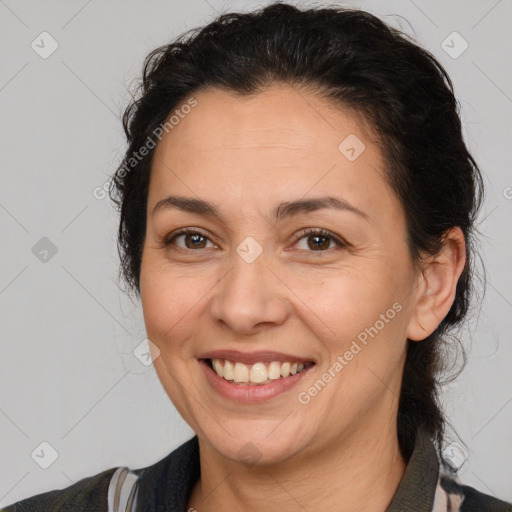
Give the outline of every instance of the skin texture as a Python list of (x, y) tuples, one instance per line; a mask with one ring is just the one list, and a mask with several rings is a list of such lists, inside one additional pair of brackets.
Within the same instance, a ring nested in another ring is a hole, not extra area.
[[(458, 227), (449, 232), (442, 252), (414, 266), (407, 246), (405, 218), (402, 206), (384, 179), (384, 159), (354, 113), (328, 102), (309, 90), (276, 83), (263, 92), (245, 98), (211, 88), (194, 93), (198, 105), (157, 144), (148, 196), (147, 227), (141, 267), (141, 298), (148, 338), (152, 341), (155, 369), (164, 388), (181, 415), (199, 436), (202, 474), (188, 502), (200, 512), (215, 510), (334, 510), (342, 500), (344, 511), (385, 510), (397, 488), (407, 463), (400, 456), (395, 425), (407, 337), (420, 341), (433, 332), (450, 309), (465, 258), (464, 239)], [(259, 404), (238, 404), (220, 395), (208, 384), (196, 356), (213, 349), (229, 349), (247, 352), (272, 349), (316, 362), (314, 367), (293, 389)], [(365, 329), (373, 326), (396, 303), (402, 308), (306, 405), (297, 400), (298, 393), (309, 389)], [(366, 219), (348, 211), (324, 209), (270, 222), (270, 213), (279, 202), (326, 196), (339, 197), (365, 213)], [(198, 198), (215, 203), (223, 220), (170, 208), (153, 213), (155, 204), (170, 194)], [(365, 150), (352, 162), (337, 147), (351, 133), (365, 143)], [(235, 250), (250, 235), (264, 250), (254, 262), (248, 264)], [(302, 234), (304, 228), (324, 228), (348, 243), (339, 247), (333, 239)], [(186, 227), (196, 228), (206, 239), (180, 236), (165, 248), (164, 240)], [(245, 462), (248, 445), (255, 454), (252, 465)]]

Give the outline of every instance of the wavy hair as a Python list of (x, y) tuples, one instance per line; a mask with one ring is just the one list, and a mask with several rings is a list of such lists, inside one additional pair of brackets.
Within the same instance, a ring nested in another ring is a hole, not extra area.
[(408, 36), (365, 11), (335, 7), (303, 10), (278, 1), (254, 12), (224, 14), (205, 26), (185, 33), (172, 42), (154, 50), (146, 58), (138, 93), (124, 112), (123, 123), (128, 145), (123, 161), (113, 176), (109, 193), (120, 214), (118, 237), (121, 276), (130, 289), (140, 297), (140, 272), (145, 233), (147, 198), (154, 148), (143, 158), (134, 161), (133, 156), (177, 107), (199, 89), (213, 87), (243, 95), (256, 94), (275, 82), (309, 87), (343, 107), (358, 113), (377, 135), (378, 143), (386, 162), (386, 178), (402, 204), (406, 217), (409, 247), (412, 260), (419, 263), (421, 253), (437, 254), (442, 246), (444, 236), (451, 227), (460, 226), (466, 241), (466, 264), (457, 286), (453, 305), (436, 330), (422, 342), (408, 341), (397, 419), (398, 440), (402, 454), (407, 461), (413, 449), (417, 429), (423, 426), (440, 449), (446, 423), (439, 401), (439, 374), (446, 366), (445, 348), (448, 333), (466, 317), (470, 300), (473, 257), (473, 225), (482, 201), (483, 185), (479, 168), (464, 143), (458, 105), (449, 76), (437, 60)]

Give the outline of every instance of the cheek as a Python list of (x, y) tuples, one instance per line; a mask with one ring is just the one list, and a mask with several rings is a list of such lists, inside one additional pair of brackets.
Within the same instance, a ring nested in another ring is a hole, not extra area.
[(406, 292), (406, 276), (367, 267), (363, 273), (355, 269), (345, 270), (322, 280), (318, 280), (313, 284), (307, 280), (302, 281), (305, 306), (304, 313), (310, 319), (309, 326), (314, 335), (321, 341), (329, 355), (331, 365), (340, 356), (347, 355), (348, 367), (342, 372), (360, 380), (362, 375), (370, 374), (364, 370), (368, 367), (374, 368), (376, 372), (386, 374), (393, 372), (404, 350), (407, 316), (406, 306), (404, 299)]
[[(394, 389), (399, 379), (400, 366), (404, 354), (407, 310), (403, 302), (403, 291), (401, 281), (389, 274), (386, 278), (379, 272), (373, 274), (368, 270), (363, 274), (355, 271), (338, 275), (338, 278), (321, 281), (318, 287), (308, 286), (307, 302), (314, 314), (310, 312), (309, 316), (319, 329), (310, 329), (322, 343), (328, 357), (323, 368), (323, 377), (330, 379), (332, 374), (334, 383), (324, 398), (329, 403), (334, 415), (345, 414), (349, 415), (358, 410), (368, 409), (373, 402), (389, 389)], [(344, 399), (339, 401), (340, 392)]]
[(207, 280), (191, 275), (168, 268), (164, 265), (148, 256), (142, 263), (141, 274), (141, 300), (145, 323), (148, 336), (163, 352), (180, 350), (184, 340), (193, 332), (196, 318), (200, 307), (204, 307), (204, 303), (201, 299), (205, 300), (211, 286)]
[(333, 272), (324, 279), (301, 280), (301, 292), (305, 306), (310, 308), (312, 313), (318, 315), (319, 319), (335, 332), (341, 334), (351, 328), (362, 327), (372, 324), (398, 300), (400, 295), (399, 287), (391, 280), (377, 275), (373, 276), (370, 270), (345, 269), (339, 272)]

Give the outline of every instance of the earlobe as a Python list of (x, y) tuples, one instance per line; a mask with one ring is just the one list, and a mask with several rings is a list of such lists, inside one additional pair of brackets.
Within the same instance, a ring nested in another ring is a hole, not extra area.
[(464, 237), (462, 231), (459, 227), (455, 227), (446, 232), (442, 248), (438, 254), (432, 256), (427, 260), (419, 278), (413, 313), (407, 331), (407, 338), (416, 341), (420, 341), (432, 334), (448, 313), (455, 299), (457, 283), (466, 263), (466, 249)]

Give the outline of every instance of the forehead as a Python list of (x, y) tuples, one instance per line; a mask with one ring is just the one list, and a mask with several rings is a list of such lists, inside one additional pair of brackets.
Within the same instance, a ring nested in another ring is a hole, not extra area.
[(368, 136), (359, 116), (328, 101), (309, 91), (285, 85), (274, 85), (260, 93), (249, 96), (239, 96), (227, 91), (212, 89), (202, 90), (193, 95), (196, 103), (159, 142), (154, 155), (148, 205), (148, 209), (168, 193), (192, 195), (228, 204), (232, 202), (240, 208), (246, 207), (249, 197), (258, 204), (279, 198), (293, 200), (306, 195), (323, 195), (337, 193), (360, 209), (375, 210), (375, 200), (381, 201), (380, 207), (397, 208), (395, 197), (384, 178), (384, 162), (378, 147)]
[(301, 152), (315, 153), (335, 150), (337, 157), (338, 145), (345, 136), (351, 133), (358, 135), (360, 139), (367, 139), (368, 135), (363, 133), (361, 117), (306, 89), (282, 84), (274, 84), (261, 92), (247, 96), (242, 96), (229, 91), (212, 88), (204, 89), (193, 95), (197, 105), (181, 118), (178, 124), (167, 134), (159, 145), (161, 149), (170, 145), (174, 151), (191, 147), (203, 151), (220, 148), (233, 149), (256, 148), (264, 144), (266, 148), (289, 149), (296, 153)]

